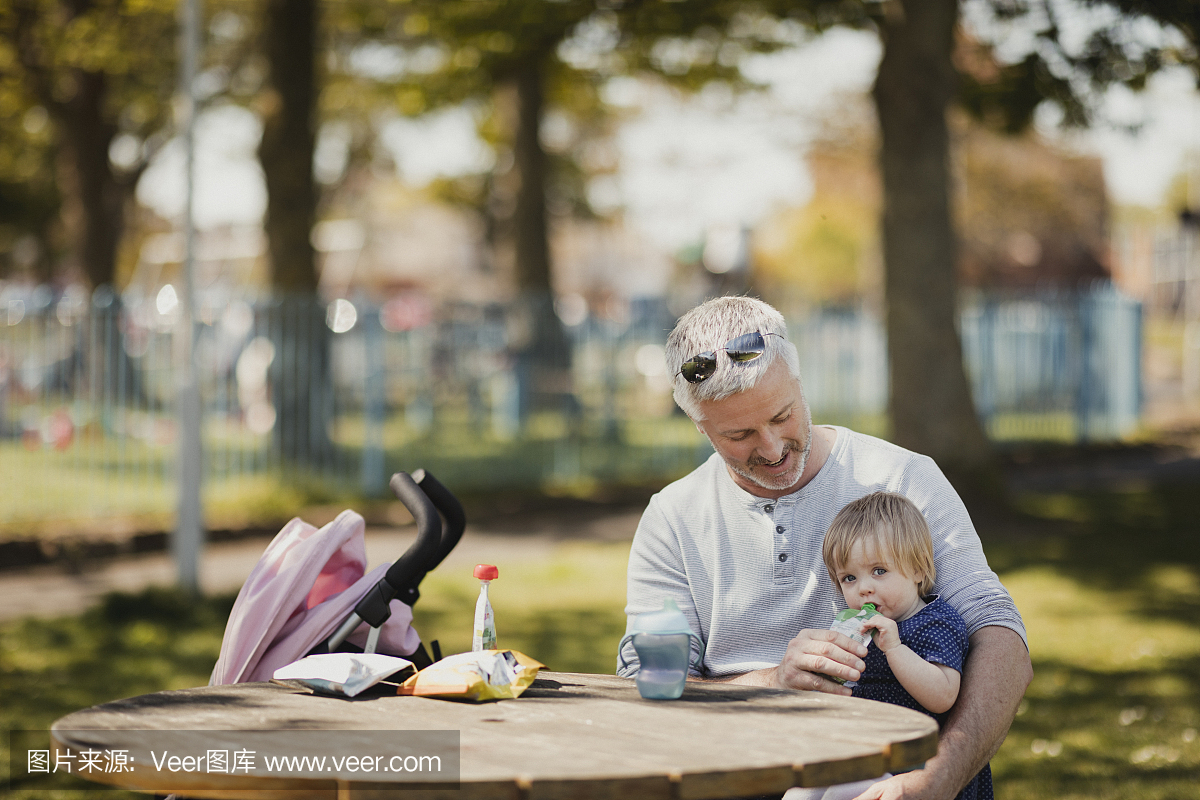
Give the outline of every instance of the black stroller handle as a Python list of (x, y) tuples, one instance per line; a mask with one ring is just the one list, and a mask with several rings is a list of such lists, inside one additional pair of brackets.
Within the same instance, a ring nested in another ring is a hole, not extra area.
[(355, 614), (374, 628), (380, 627), (391, 616), (390, 601), (397, 597), (411, 605), (415, 598), (417, 585), (437, 555), (442, 536), (442, 523), (435, 506), (407, 472), (399, 472), (393, 475), (389, 484), (393, 491), (413, 516), (418, 528), (417, 539), (400, 558), (393, 563), (384, 576), (355, 606)]
[[(393, 492), (413, 516), (418, 528), (417, 539), (387, 571), (382, 579), (364, 595), (353, 611), (328, 640), (310, 653), (333, 652), (342, 645), (346, 637), (364, 621), (372, 628), (374, 636), (391, 615), (390, 603), (396, 596), (411, 607), (419, 596), (418, 586), (425, 575), (439, 564), (457, 544), (465, 527), (465, 515), (461, 505), (451, 493), (431, 475), (423, 470), (417, 470), (413, 475), (403, 472), (394, 473), (389, 483)], [(373, 652), (373, 641), (368, 641), (368, 652)], [(439, 512), (446, 517), (444, 526)]]
[(429, 498), (444, 518), (445, 523), (436, 557), (425, 568), (425, 572), (431, 571), (438, 566), (460, 541), (466, 522), (465, 513), (462, 506), (455, 496), (431, 474), (423, 469), (417, 469), (412, 474), (412, 479)]
[(409, 591), (414, 591), (421, 578), (435, 565), (443, 535), (443, 526), (436, 507), (431, 499), (407, 472), (398, 472), (393, 475), (389, 484), (392, 490), (414, 517), (418, 531), (417, 539), (401, 557), (389, 568), (381, 582), (389, 584), (393, 589), (393, 597), (399, 594), (404, 602), (411, 603), (404, 594)]

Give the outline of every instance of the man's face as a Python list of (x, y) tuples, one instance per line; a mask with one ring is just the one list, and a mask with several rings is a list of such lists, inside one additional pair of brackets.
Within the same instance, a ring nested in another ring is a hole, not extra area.
[(782, 359), (777, 359), (754, 388), (717, 401), (701, 401), (700, 406), (704, 418), (696, 423), (725, 461), (738, 485), (756, 496), (779, 497), (794, 490), (802, 476), (812, 444), (811, 417), (799, 382), (791, 375)]

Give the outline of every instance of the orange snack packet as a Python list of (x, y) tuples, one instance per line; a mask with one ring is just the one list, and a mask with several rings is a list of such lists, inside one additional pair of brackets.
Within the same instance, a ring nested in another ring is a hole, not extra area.
[(449, 656), (416, 673), (403, 682), (396, 692), (401, 695), (425, 696), (476, 702), (517, 698), (534, 680), (538, 672), (544, 665), (518, 651), (510, 650), (483, 650)]

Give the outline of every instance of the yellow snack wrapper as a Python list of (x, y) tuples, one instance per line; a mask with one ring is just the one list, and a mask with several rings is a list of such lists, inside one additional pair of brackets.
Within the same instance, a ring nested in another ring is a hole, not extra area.
[(535, 680), (538, 670), (546, 666), (516, 650), (484, 650), (449, 656), (416, 673), (401, 684), (397, 692), (401, 695), (425, 696), (476, 702), (517, 698)]

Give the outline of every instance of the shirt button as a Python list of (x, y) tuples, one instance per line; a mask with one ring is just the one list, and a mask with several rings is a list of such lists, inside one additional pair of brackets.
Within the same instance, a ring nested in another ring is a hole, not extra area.
[(776, 526), (776, 532), (779, 533), (784, 533), (786, 529), (782, 526)]
[(786, 553), (780, 553), (777, 559), (781, 562), (786, 562), (786, 561), (788, 557)]
[(772, 513), (774, 509), (774, 505), (766, 505), (763, 510), (767, 513)]

